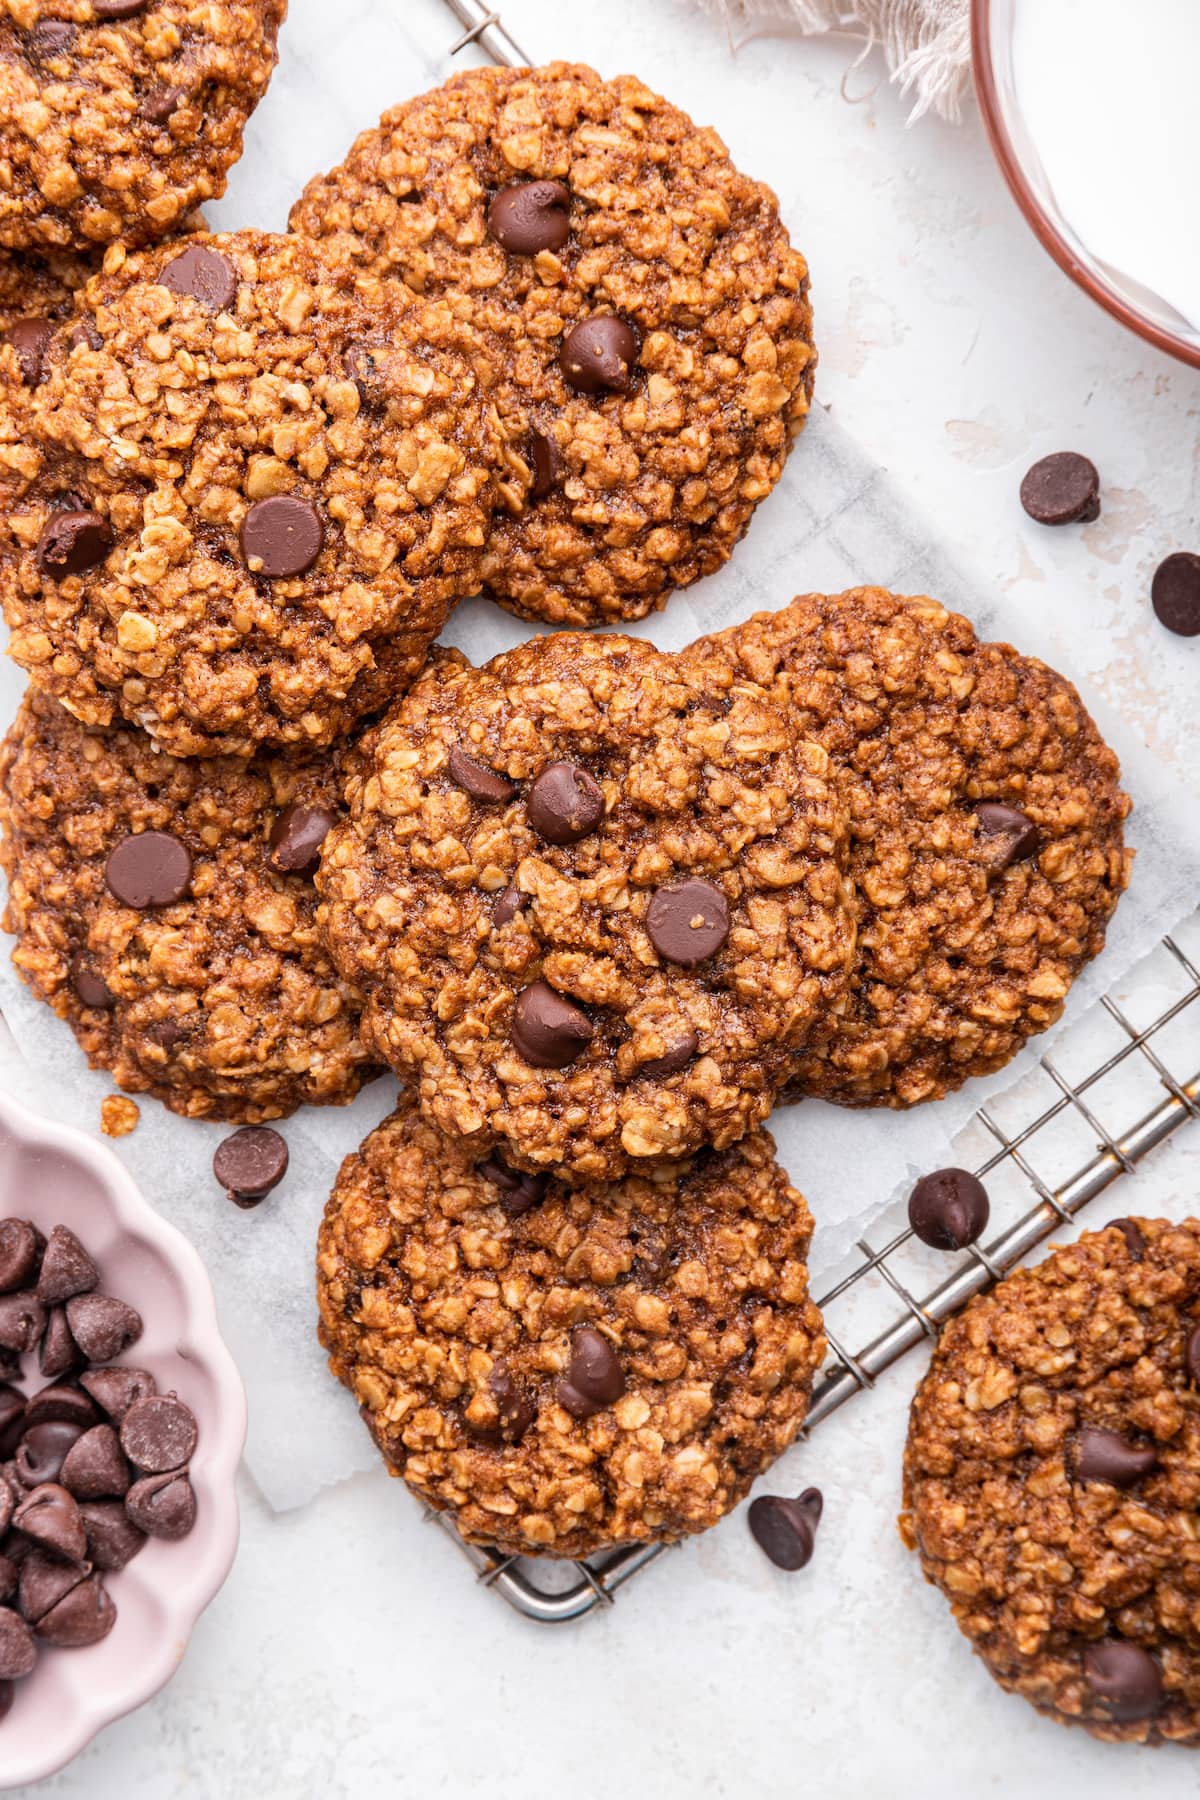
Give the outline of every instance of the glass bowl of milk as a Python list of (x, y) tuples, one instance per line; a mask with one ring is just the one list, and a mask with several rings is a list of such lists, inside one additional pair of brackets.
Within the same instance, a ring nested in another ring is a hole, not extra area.
[(1161, 348), (1200, 368), (1200, 97), (1200, 0), (973, 0), (974, 67), (983, 117), (1004, 175), (1038, 238), (1070, 276), (1118, 319)]

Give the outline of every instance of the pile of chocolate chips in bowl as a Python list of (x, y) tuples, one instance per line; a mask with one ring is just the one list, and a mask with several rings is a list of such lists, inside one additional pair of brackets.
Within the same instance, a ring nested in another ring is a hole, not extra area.
[[(29, 1220), (0, 1219), (0, 1626), (0, 1720), (11, 1710), (17, 1681), (33, 1672), (41, 1646), (74, 1649), (96, 1644), (110, 1633), (118, 1615), (104, 1578), (124, 1568), (150, 1538), (179, 1539), (192, 1530), (197, 1503), (187, 1470), (199, 1435), (192, 1411), (173, 1394), (160, 1395), (149, 1371), (114, 1363), (142, 1334), (142, 1318), (126, 1302), (100, 1291), (100, 1270), (74, 1232), (58, 1224), (46, 1238)], [(44, 1384), (27, 1396), (15, 1385), (25, 1357), (34, 1358)]]

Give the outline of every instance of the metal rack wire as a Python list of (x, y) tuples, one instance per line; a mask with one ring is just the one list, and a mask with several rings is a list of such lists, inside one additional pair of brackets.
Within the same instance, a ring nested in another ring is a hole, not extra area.
[[(978, 1112), (965, 1138), (976, 1146), (970, 1164), (989, 1189), (993, 1221), (1001, 1225), (987, 1243), (962, 1252), (946, 1275), (947, 1258), (924, 1250), (903, 1220), (884, 1219), (881, 1245), (860, 1238), (852, 1264), (819, 1299), (830, 1349), (815, 1386), (805, 1437), (848, 1401), (872, 1388), (880, 1375), (922, 1342), (933, 1338), (944, 1321), (1063, 1226), (1190, 1119), (1200, 1116), (1200, 970), (1191, 956), (1171, 937), (1130, 981), (1120, 1002), (1111, 992), (1059, 1038), (1053, 1055), (1041, 1058), (1035, 1074)], [(548, 1624), (569, 1622), (612, 1603), (621, 1587), (664, 1553), (663, 1545), (631, 1546), (579, 1562), (539, 1562), (464, 1543), (445, 1517), (429, 1510), (427, 1518), (445, 1529), (476, 1571), (477, 1578), (530, 1620)], [(511, 67), (529, 62), (494, 10), (475, 0), (443, 0), (464, 29), (450, 53), (475, 43), (494, 61)]]

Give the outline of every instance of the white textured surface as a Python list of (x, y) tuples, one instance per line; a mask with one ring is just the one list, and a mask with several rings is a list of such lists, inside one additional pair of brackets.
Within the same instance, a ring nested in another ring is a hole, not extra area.
[[(247, 1488), (242, 1551), (229, 1583), (200, 1626), (179, 1676), (163, 1696), (109, 1733), (48, 1791), (100, 1800), (489, 1793), (505, 1800), (580, 1791), (666, 1795), (956, 1795), (962, 1791), (1090, 1797), (1110, 1782), (1129, 1797), (1195, 1794), (1196, 1763), (1181, 1754), (1112, 1751), (1043, 1723), (993, 1689), (900, 1548), (893, 1526), (910, 1362), (785, 1459), (779, 1486), (817, 1481), (827, 1496), (816, 1561), (801, 1577), (782, 1577), (764, 1563), (739, 1518), (665, 1559), (621, 1595), (613, 1612), (551, 1635), (523, 1623), (473, 1586), (455, 1551), (379, 1473), (366, 1474), (280, 1519)], [(1200, 379), (1124, 335), (1052, 269), (1016, 217), (973, 122), (957, 133), (928, 120), (909, 134), (891, 93), (849, 108), (838, 90), (851, 51), (830, 43), (751, 44), (732, 62), (718, 26), (682, 16), (671, 0), (605, 0), (603, 7), (509, 0), (505, 17), (532, 55), (581, 55), (609, 72), (631, 67), (723, 132), (742, 165), (771, 180), (813, 265), (822, 357), (819, 392), (838, 418), (1003, 591), (1064, 667), (1090, 681), (1196, 790), (1199, 649), (1156, 630), (1145, 597), (1150, 572), (1168, 549), (1186, 547), (1200, 473), (1196, 449)], [(441, 76), (438, 47), (451, 36), (435, 0), (295, 0), (282, 68), (252, 131), (298, 183), (386, 105)], [(1015, 501), (1017, 481), (1034, 455), (1071, 445), (1092, 453), (1105, 478), (1107, 510), (1096, 526), (1053, 536), (1027, 524)], [(1192, 1128), (1114, 1195), (1107, 1210), (1180, 1211), (1195, 1203), (1200, 1132)], [(252, 153), (236, 172), (222, 222), (283, 223), (257, 200), (276, 191)], [(321, 100), (335, 67), (354, 74), (358, 116)], [(253, 1321), (225, 1321), (243, 1364), (259, 1353)], [(303, 1437), (311, 1418), (294, 1412), (280, 1424)]]

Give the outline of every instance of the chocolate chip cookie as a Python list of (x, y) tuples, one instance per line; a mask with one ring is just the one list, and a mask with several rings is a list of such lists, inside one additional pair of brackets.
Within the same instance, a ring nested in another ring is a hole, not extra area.
[(794, 1088), (846, 1104), (910, 1105), (943, 1096), (969, 1077), (999, 1070), (1031, 1036), (1055, 1023), (1075, 975), (1103, 947), (1106, 925), (1128, 880), (1131, 854), (1124, 849), (1123, 824), (1131, 805), (1119, 787), (1119, 769), (1069, 681), (1005, 644), (979, 643), (969, 622), (930, 599), (861, 588), (839, 596), (805, 595), (776, 614), (762, 614), (692, 647), (714, 685), (723, 662), (731, 679), (752, 678), (827, 752), (845, 786), (850, 818), (850, 869), (858, 899), (858, 950), (850, 998), (831, 1044), (799, 1059)]
[(843, 876), (844, 822), (822, 749), (801, 739), (752, 684), (732, 682), (718, 694), (644, 641), (563, 633), (532, 641), (476, 670), (443, 654), (405, 700), (366, 734), (347, 786), (349, 816), (326, 840), (319, 879), (322, 930), (344, 974), (368, 995), (363, 1030), (376, 1051), (412, 1081), (426, 1115), (481, 1154), (498, 1145), (516, 1165), (609, 1179), (651, 1158), (685, 1156), (707, 1142), (723, 1148), (764, 1118), (800, 1043), (828, 1035), (845, 990), (853, 937)]
[(191, 0), (9, 0), (0, 11), (0, 163), (6, 175), (0, 190), (0, 245), (12, 248), (84, 248), (120, 239), (130, 244), (154, 241), (175, 230), (196, 205), (224, 193), (227, 171), (241, 154), (244, 124), (263, 95), (276, 61), (276, 36), (286, 11), (286, 0), (224, 0), (221, 5), (198, 6)]
[(17, 936), (14, 965), (36, 993), (68, 1021), (92, 1065), (108, 1070), (124, 1089), (154, 1094), (174, 1111), (191, 1116), (252, 1121), (288, 1114), (302, 1103), (343, 1103), (376, 1072), (357, 1038), (357, 999), (331, 966), (317, 939), (312, 867), (338, 804), (338, 772), (332, 759), (289, 752), (248, 764), (233, 759), (177, 760), (136, 729), (90, 732), (49, 697), (30, 691), (0, 751), (0, 859), (9, 882), (5, 928)]
[(498, 420), (470, 357), (479, 339), (446, 302), (408, 297), (400, 285), (359, 275), (332, 250), (292, 238), (246, 232), (178, 241), (125, 261), (118, 250), (79, 298), (80, 317), (50, 335), (33, 389), (0, 352), (0, 589), (15, 659), (87, 724), (107, 725), (119, 716), (142, 726), (173, 754), (252, 753), (258, 744), (325, 745), (399, 691), (418, 670), (454, 599), (479, 587), (483, 547), (503, 459)]
[(389, 1466), (429, 1505), (452, 1512), (463, 1536), (519, 1553), (581, 1556), (614, 1543), (674, 1539), (714, 1525), (799, 1432), (824, 1346), (820, 1314), (808, 1293), (806, 1259), (812, 1224), (806, 1204), (775, 1162), (771, 1137), (755, 1130), (732, 1149), (597, 1188), (547, 1176), (521, 1178), (501, 1162), (476, 1163), (407, 1104), (386, 1120), (344, 1164), (327, 1208), (317, 1247), (320, 1335), (334, 1373), (353, 1394)]
[(503, 605), (524, 618), (578, 626), (640, 617), (725, 561), (775, 481), (809, 407), (815, 367), (806, 262), (789, 244), (772, 192), (735, 169), (721, 140), (630, 76), (606, 82), (586, 66), (556, 63), (541, 69), (475, 69), (385, 114), (378, 128), (360, 135), (343, 166), (312, 182), (292, 212), (292, 229), (336, 241), (370, 270), (396, 273), (425, 294), (463, 293), (499, 352), (498, 405), (527, 470), (524, 506), (498, 515), (485, 564), (486, 585)]
[(905, 1461), (904, 1541), (919, 1553), (926, 1576), (947, 1595), (959, 1626), (1000, 1684), (1051, 1716), (1109, 1740), (1200, 1745), (1200, 1550), (1195, 1523), (1200, 1500), (1200, 1223), (1135, 1220), (1087, 1234), (977, 1298), (946, 1326), (913, 1404)]

